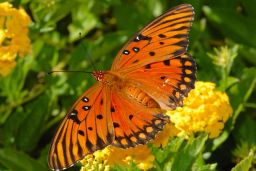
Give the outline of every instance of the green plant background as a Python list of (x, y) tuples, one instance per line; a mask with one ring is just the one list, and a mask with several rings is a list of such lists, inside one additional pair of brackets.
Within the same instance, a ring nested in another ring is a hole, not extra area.
[[(92, 71), (90, 60), (92, 60), (97, 69), (108, 70), (115, 56), (124, 43), (140, 28), (157, 16), (172, 7), (184, 3), (191, 3), (195, 9), (195, 19), (190, 34), (190, 42), (189, 51), (196, 60), (198, 68), (197, 80), (215, 82), (220, 90), (227, 92), (234, 111), (233, 115), (226, 124), (224, 131), (219, 138), (210, 141), (205, 134), (200, 134), (187, 141), (179, 138), (170, 140), (169, 145), (164, 149), (151, 148), (156, 157), (156, 166), (153, 170), (218, 170), (222, 171), (233, 170), (256, 170), (255, 164), (256, 124), (256, 91), (255, 87), (256, 79), (256, 0), (250, 0), (135, 0), (28, 0), (13, 0), (14, 7), (23, 6), (32, 19), (29, 35), (32, 43), (33, 55), (18, 59), (17, 66), (10, 75), (0, 78), (0, 170), (27, 171), (35, 170), (39, 171), (48, 170), (47, 157), (50, 143), (61, 120), (78, 96), (96, 81), (90, 76), (82, 73), (66, 73), (47, 75), (49, 71), (62, 69)], [(237, 53), (227, 66), (217, 65), (213, 58), (218, 58), (217, 53), (221, 47), (227, 47), (227, 50)], [(134, 164), (127, 168), (118, 166), (112, 170), (137, 170)], [(79, 165), (68, 170), (79, 170)]]

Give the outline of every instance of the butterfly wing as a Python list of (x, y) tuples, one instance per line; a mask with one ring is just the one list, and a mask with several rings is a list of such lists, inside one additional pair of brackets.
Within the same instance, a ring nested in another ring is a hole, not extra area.
[(194, 60), (187, 52), (188, 42), (188, 34), (192, 24), (194, 13), (193, 7), (188, 4), (184, 4), (171, 9), (150, 23), (134, 36), (124, 47), (117, 56), (112, 66), (112, 70), (117, 72), (128, 80), (133, 80), (135, 84), (158, 102), (162, 109), (170, 110), (183, 105), (183, 99), (194, 86), (196, 67)]
[[(169, 117), (163, 114), (162, 110), (160, 109), (158, 105), (151, 107), (151, 108), (144, 106), (137, 102), (128, 98), (121, 93), (115, 92), (113, 91), (111, 95), (111, 114), (113, 122), (114, 129), (115, 135), (115, 142), (111, 145), (117, 146), (122, 148), (126, 148), (133, 147), (140, 144), (144, 144), (155, 137), (156, 134), (163, 129), (164, 125), (169, 122)], [(154, 99), (146, 99), (149, 101)], [(156, 104), (158, 103), (152, 102)]]
[(178, 56), (186, 52), (188, 45), (188, 33), (191, 27), (193, 19), (194, 13), (193, 7), (188, 4), (183, 4), (171, 9), (159, 17), (154, 20), (135, 35), (119, 52), (113, 63), (111, 70), (120, 72), (120, 73), (124, 74), (153, 62), (162, 61), (166, 60), (172, 57)]
[(162, 109), (170, 110), (174, 109), (178, 106), (183, 106), (183, 98), (187, 96), (189, 91), (194, 88), (194, 84), (196, 79), (195, 72), (196, 74), (196, 65), (192, 57), (189, 54), (185, 53), (184, 54), (162, 61), (149, 64), (134, 71), (127, 73), (126, 79), (134, 81), (138, 88), (143, 90), (150, 96), (158, 102)]
[(56, 134), (52, 143), (48, 157), (48, 163), (50, 167), (55, 170), (60, 169), (64, 169), (70, 167), (75, 163), (81, 159), (86, 155), (104, 147), (112, 143), (114, 139), (114, 129), (112, 124), (112, 120), (110, 110), (110, 102), (108, 98), (110, 96), (110, 92), (109, 87), (103, 85), (102, 83), (98, 82), (81, 96), (76, 102), (66, 116), (62, 122)]

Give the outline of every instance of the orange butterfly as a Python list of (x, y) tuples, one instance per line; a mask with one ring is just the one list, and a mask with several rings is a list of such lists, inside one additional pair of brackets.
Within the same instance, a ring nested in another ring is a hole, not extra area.
[(98, 82), (84, 93), (74, 104), (62, 122), (55, 136), (50, 149), (48, 161), (50, 168), (57, 170), (65, 169), (70, 167), (90, 153), (110, 145), (126, 148), (133, 147), (139, 144), (144, 144), (153, 139), (158, 132), (162, 130), (165, 124), (169, 122), (169, 117), (163, 114), (165, 110), (172, 110), (179, 106), (183, 106), (183, 99), (194, 86), (196, 67), (195, 63), (191, 56), (187, 53), (188, 41), (188, 33), (192, 24), (194, 14), (193, 7), (188, 4), (183, 4), (171, 9), (150, 23), (135, 35), (119, 52), (113, 63), (111, 70), (107, 71), (94, 71), (93, 75)]

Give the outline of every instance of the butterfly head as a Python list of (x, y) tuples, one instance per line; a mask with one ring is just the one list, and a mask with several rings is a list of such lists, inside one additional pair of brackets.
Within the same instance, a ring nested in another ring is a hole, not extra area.
[(93, 71), (92, 74), (94, 78), (98, 81), (102, 81), (104, 76), (104, 72), (102, 71)]

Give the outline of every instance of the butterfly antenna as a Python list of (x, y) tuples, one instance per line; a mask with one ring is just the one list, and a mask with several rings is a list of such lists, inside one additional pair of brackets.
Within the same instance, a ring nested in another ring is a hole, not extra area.
[(62, 70), (59, 70), (55, 71), (51, 71), (47, 73), (50, 74), (57, 72), (77, 72), (84, 73), (88, 73), (92, 74), (92, 72), (82, 71), (76, 71)]
[[(92, 60), (92, 56), (91, 58), (92, 54), (91, 56), (90, 53), (85, 50), (85, 53), (88, 54), (88, 60), (94, 71), (96, 71), (97, 70)], [(86, 50), (86, 47), (83, 43), (83, 41), (81, 44), (84, 50), (85, 48)], [(79, 33), (79, 37), (82, 38), (81, 33), (80, 31)]]

